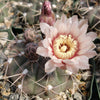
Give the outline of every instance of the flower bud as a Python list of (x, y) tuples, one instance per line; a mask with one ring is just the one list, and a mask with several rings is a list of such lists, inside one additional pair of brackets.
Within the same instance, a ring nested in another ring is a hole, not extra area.
[(37, 44), (36, 44), (32, 42), (30, 44), (29, 42), (26, 46), (25, 51), (25, 55), (28, 59), (36, 61), (34, 60), (38, 60), (38, 55), (36, 54)]
[(46, 0), (43, 4), (42, 9), (42, 10), (41, 14), (39, 18), (40, 22), (44, 22), (50, 25), (51, 27), (55, 22), (55, 16), (53, 12), (51, 7), (51, 3), (50, 2)]
[(33, 29), (29, 28), (30, 29), (26, 29), (24, 35), (24, 37), (27, 42), (31, 42), (34, 41), (35, 36), (34, 31)]
[(35, 42), (35, 43), (40, 41), (41, 39), (41, 35), (39, 34), (35, 34), (35, 30), (31, 28), (29, 28), (25, 30), (24, 37), (27, 42)]

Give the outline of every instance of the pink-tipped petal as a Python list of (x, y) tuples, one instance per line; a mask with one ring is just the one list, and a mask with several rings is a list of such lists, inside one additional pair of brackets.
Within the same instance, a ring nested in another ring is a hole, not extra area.
[(68, 65), (66, 66), (67, 68), (67, 70), (75, 74), (79, 71), (79, 67), (78, 69), (75, 65), (70, 66)]
[(80, 43), (80, 48), (84, 49), (83, 48), (87, 46), (85, 45), (89, 45), (91, 42), (92, 44), (91, 39), (90, 37), (86, 37), (85, 33), (84, 35), (78, 37), (79, 45)]
[(56, 28), (51, 26), (50, 29), (50, 37), (48, 37), (52, 39), (51, 40), (56, 36), (58, 31), (57, 30)]
[(62, 59), (59, 59), (54, 56), (52, 56), (51, 59), (56, 63), (61, 63), (62, 61)]
[(76, 66), (77, 68), (82, 69), (89, 69), (89, 65), (88, 62), (89, 58), (85, 56), (78, 56), (74, 58), (70, 61), (74, 61), (73, 62)]
[(90, 42), (86, 42), (88, 43), (84, 42), (84, 44), (81, 44), (80, 47), (80, 51), (77, 53), (80, 55), (85, 53), (89, 51), (90, 50), (92, 50), (96, 47), (94, 43)]
[(83, 19), (79, 21), (79, 28), (80, 28), (85, 24), (89, 25), (88, 24), (88, 20), (84, 19)]
[(84, 55), (88, 57), (88, 58), (92, 58), (97, 55), (96, 51), (89, 51), (83, 54)]
[(79, 41), (80, 45), (81, 50), (82, 49), (86, 47), (89, 48), (86, 46), (89, 46), (93, 44), (93, 42), (91, 42), (91, 38), (90, 37), (87, 37), (83, 38), (83, 39)]
[(79, 16), (76, 15), (72, 16), (71, 20), (72, 18), (72, 23), (75, 22), (79, 23), (78, 22), (78, 17)]
[(45, 39), (41, 41), (44, 47), (47, 48), (50, 46), (49, 40), (46, 38)]
[(48, 57), (48, 50), (46, 48), (42, 47), (38, 47), (36, 53), (42, 56), (47, 57)]
[(72, 35), (73, 36), (76, 38), (78, 35), (79, 37), (80, 32), (78, 27), (78, 23), (73, 23), (71, 28), (71, 32), (70, 32)]
[[(79, 35), (77, 39), (78, 39), (79, 43), (81, 43), (87, 40), (88, 40), (88, 37), (87, 39), (86, 34), (81, 34), (83, 35)], [(90, 40), (91, 39), (89, 39), (89, 40)]]
[(68, 65), (73, 65), (73, 62), (71, 60), (67, 59), (62, 61), (64, 62), (63, 63), (67, 64)]
[[(66, 32), (67, 34), (71, 33), (73, 33), (71, 34), (76, 36), (79, 34), (78, 23), (78, 19), (77, 15), (75, 15), (73, 16), (66, 21)], [(75, 29), (76, 29), (76, 30), (75, 31)], [(77, 34), (77, 35), (76, 35), (76, 34)]]
[[(94, 43), (92, 42), (92, 38), (90, 36), (86, 36), (84, 33), (83, 35), (78, 37), (79, 45), (79, 50), (78, 54), (81, 54), (84, 53), (90, 49), (91, 50), (93, 50), (95, 47)], [(81, 52), (82, 53), (80, 53), (80, 52)]]
[(40, 23), (40, 27), (43, 34), (44, 33), (47, 37), (49, 35), (50, 31), (50, 26), (48, 24), (44, 23)]
[(64, 24), (67, 20), (67, 18), (65, 14), (62, 14), (61, 19), (61, 20)]
[(92, 41), (96, 39), (97, 38), (97, 34), (94, 32), (90, 32), (86, 34), (88, 35), (87, 36), (91, 38)]
[(62, 20), (57, 20), (55, 24), (54, 23), (54, 27), (58, 30), (59, 33), (66, 33), (66, 24), (61, 21)]
[(50, 60), (46, 62), (45, 67), (45, 72), (48, 74), (52, 73), (56, 68), (55, 63), (51, 60)]
[(66, 65), (66, 69), (70, 71), (75, 74), (76, 73), (78, 72), (79, 68), (75, 65), (73, 61), (66, 59), (68, 60), (63, 60), (63, 61)]
[(71, 18), (67, 20), (66, 23), (66, 33), (69, 34), (71, 30), (72, 22)]
[(48, 25), (49, 24), (44, 23), (40, 23), (40, 26), (41, 30), (46, 36), (47, 37), (52, 39), (55, 35), (56, 37), (57, 31), (57, 29), (53, 27)]
[(80, 28), (80, 33), (81, 31), (80, 35), (85, 34), (86, 34), (88, 26), (89, 25), (85, 24)]

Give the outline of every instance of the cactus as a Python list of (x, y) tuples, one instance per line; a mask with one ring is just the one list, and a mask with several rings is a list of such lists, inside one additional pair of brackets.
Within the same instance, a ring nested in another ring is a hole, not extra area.
[[(72, 96), (78, 89), (78, 88), (82, 89), (85, 84), (83, 84), (82, 78), (82, 74), (73, 76), (70, 76), (70, 72), (65, 71), (67, 70), (56, 69), (56, 71), (50, 74), (46, 74), (44, 70), (44, 66), (47, 60), (48, 62), (49, 58), (45, 58), (35, 54), (36, 44), (37, 43), (31, 43), (33, 42), (28, 43), (24, 41), (24, 42), (22, 41), (21, 43), (17, 42), (12, 46), (9, 42), (8, 48), (9, 52), (8, 56), (9, 58), (7, 59), (13, 59), (9, 64), (7, 74), (7, 76), (19, 75), (18, 76), (10, 78), (12, 88), (14, 86), (20, 90), (19, 94), (22, 90), (23, 95), (25, 93), (30, 96), (31, 100), (32, 98), (36, 98), (36, 100), (39, 100), (37, 96), (46, 100), (48, 98), (52, 99), (57, 98), (55, 99), (60, 100), (61, 97), (62, 99), (62, 92), (65, 93), (64, 95), (66, 95), (66, 98), (70, 98), (69, 94), (70, 95)], [(89, 80), (87, 75), (90, 73), (88, 73), (85, 77), (87, 76), (87, 79), (85, 79), (86, 80), (88, 79)], [(66, 90), (69, 91), (67, 95), (66, 94), (67, 93)], [(87, 86), (86, 88), (88, 88)], [(31, 51), (32, 50), (34, 51)]]
[[(0, 55), (1, 53), (0, 57), (0, 68), (3, 69), (3, 75), (0, 79), (7, 83), (7, 80), (10, 84), (10, 90), (13, 94), (15, 91), (22, 96), (27, 97), (25, 98), (29, 97), (29, 100), (31, 99), (40, 100), (49, 100), (47, 99), (54, 100), (67, 100), (77, 99), (87, 100), (88, 95), (91, 98), (92, 93), (91, 90), (89, 95), (88, 91), (91, 79), (91, 74), (90, 70), (79, 71), (79, 73), (75, 75), (76, 74), (72, 74), (68, 71), (57, 68), (53, 73), (49, 74), (45, 73), (44, 68), (45, 63), (51, 58), (46, 58), (36, 54), (36, 50), (39, 44), (39, 41), (43, 39), (44, 37), (39, 28), (39, 15), (41, 14), (40, 9), (42, 8), (41, 4), (43, 3), (38, 0), (17, 0), (19, 1), (14, 0), (10, 0), (7, 4), (7, 8), (2, 10), (3, 15), (0, 19), (0, 23), (4, 23), (2, 24), (6, 27), (0, 27), (0, 29), (4, 29), (0, 31), (0, 39), (4, 38), (1, 34), (6, 33), (7, 35), (5, 39), (6, 41), (4, 45), (0, 46)], [(86, 8), (85, 10), (84, 6), (89, 9), (87, 6), (87, 2), (83, 1), (84, 4), (82, 4), (82, 0), (54, 0), (50, 0), (52, 5), (51, 5), (53, 9), (55, 15), (54, 22), (56, 17), (57, 20), (61, 14), (61, 12), (66, 14), (67, 17), (71, 17), (72, 15), (77, 14), (79, 18), (83, 18), (84, 17), (89, 19), (89, 29), (98, 31), (99, 27), (99, 24), (95, 27), (92, 26), (95, 25), (99, 19), (97, 17), (91, 16), (93, 13), (97, 12), (95, 16), (98, 16), (99, 9), (100, 10), (98, 6), (93, 10), (91, 10), (86, 13)], [(92, 81), (91, 89), (92, 89), (93, 83)], [(2, 8), (2, 6), (0, 3), (0, 8)], [(79, 99), (77, 96), (78, 94), (80, 97)], [(3, 5), (5, 5), (5, 2), (3, 2)], [(0, 91), (5, 89), (1, 89), (0, 87)], [(8, 98), (13, 95), (8, 94), (10, 95)], [(94, 6), (94, 3), (91, 4)], [(3, 85), (2, 83), (2, 87), (4, 87)], [(2, 96), (4, 93), (3, 91)]]
[[(11, 48), (9, 47), (10, 51), (9, 49), (10, 52), (11, 50), (9, 57), (11, 57), (11, 55), (14, 51), (15, 50), (12, 50), (16, 48), (16, 52), (18, 49), (19, 54), (16, 54), (18, 55), (12, 58), (15, 60), (12, 60), (11, 64), (9, 64), (8, 74), (6, 75), (10, 76), (16, 74), (22, 73), (23, 75), (22, 75), (21, 79), (20, 79), (16, 82), (15, 83), (15, 85), (20, 86), (18, 85), (21, 84), (22, 84), (23, 89), (22, 90), (29, 95), (33, 96), (31, 97), (35, 97), (35, 96), (40, 94), (40, 97), (45, 98), (54, 98), (55, 96), (56, 95), (62, 91), (66, 91), (66, 88), (69, 89), (72, 87), (72, 83), (73, 83), (71, 78), (68, 75), (67, 77), (67, 73), (63, 70), (58, 69), (53, 73), (49, 75), (46, 74), (44, 70), (44, 66), (45, 62), (50, 58), (44, 58), (35, 54), (36, 45), (33, 43), (27, 43), (29, 44), (22, 43), (18, 43)], [(23, 73), (24, 73), (25, 68), (26, 70), (27, 68), (28, 72), (25, 76)], [(10, 79), (14, 82), (18, 77), (13, 77), (15, 78), (12, 78)], [(21, 55), (20, 56), (21, 52), (25, 52), (25, 55)], [(21, 83), (23, 78), (24, 78), (23, 84)], [(33, 50), (33, 52), (31, 51), (29, 50)], [(18, 62), (18, 66), (17, 64)], [(32, 49), (33, 48), (35, 49)], [(19, 66), (21, 67), (18, 67)], [(13, 83), (12, 84), (14, 85)]]

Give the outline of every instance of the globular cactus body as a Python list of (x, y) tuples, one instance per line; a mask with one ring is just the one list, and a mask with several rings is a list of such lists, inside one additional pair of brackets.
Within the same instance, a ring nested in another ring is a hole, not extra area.
[[(64, 70), (57, 69), (55, 72), (49, 75), (46, 75), (45, 71), (44, 73), (44, 64), (45, 60), (44, 62), (42, 61), (46, 59), (45, 58), (41, 58), (41, 56), (39, 59), (40, 63), (37, 63), (39, 62), (33, 64), (31, 63), (27, 64), (23, 67), (21, 68), (23, 69), (22, 71), (14, 61), (9, 65), (8, 75), (12, 75), (20, 73), (22, 73), (24, 69), (28, 69), (28, 74), (25, 76), (23, 86), (22, 85), (23, 89), (22, 90), (29, 95), (33, 96), (37, 96), (37, 95), (41, 94), (40, 97), (45, 98), (55, 98), (55, 96), (61, 92), (66, 91), (66, 89), (68, 89), (72, 88), (73, 84), (72, 86), (72, 81), (69, 76), (63, 75), (66, 74)], [(28, 61), (27, 60), (25, 57), (16, 57), (15, 60), (21, 65), (19, 66), (23, 66), (24, 63)], [(21, 79), (19, 80), (15, 83), (16, 85), (21, 84)], [(18, 78), (11, 78), (12, 81), (14, 81)], [(49, 89), (50, 85), (52, 89), (49, 90)], [(34, 68), (33, 69), (33, 70), (30, 69)], [(43, 91), (43, 95), (42, 93)], [(32, 77), (29, 77), (30, 76)]]
[[(28, 71), (29, 72), (25, 75), (22, 75), (22, 77), (17, 81), (16, 81), (18, 77), (20, 77), (21, 76), (11, 78), (12, 82), (16, 82), (14, 84), (17, 86), (23, 83), (21, 83), (24, 76), (23, 84), (22, 87), (23, 87), (22, 89), (25, 93), (34, 97), (38, 95), (43, 98), (53, 98), (61, 92), (66, 91), (66, 89), (72, 88), (73, 86), (71, 77), (70, 77), (67, 75), (65, 70), (62, 70), (58, 68), (56, 71), (50, 74), (46, 74), (44, 70), (44, 66), (46, 62), (49, 58), (45, 58), (40, 56), (36, 54), (36, 51), (35, 51), (37, 47), (35, 43), (32, 42), (27, 44), (23, 43), (18, 43), (12, 47), (10, 51), (13, 52), (14, 52), (14, 48), (20, 52), (25, 52), (24, 55), (22, 55), (14, 57), (12, 58), (14, 59), (11, 64), (9, 64), (8, 72), (7, 75), (10, 76), (16, 74), (22, 73), (23, 74), (23, 72), (26, 68)], [(10, 54), (11, 56), (11, 53)]]

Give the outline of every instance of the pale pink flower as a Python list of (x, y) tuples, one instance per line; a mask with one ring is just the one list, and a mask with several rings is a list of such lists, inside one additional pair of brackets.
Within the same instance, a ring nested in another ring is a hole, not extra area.
[(61, 19), (56, 21), (54, 25), (55, 26), (49, 26), (48, 24), (44, 23), (40, 23), (40, 27), (42, 32), (46, 35), (46, 37), (43, 41), (42, 39), (40, 45), (37, 49), (37, 54), (38, 54), (45, 57), (49, 57), (51, 58), (50, 60), (46, 62), (45, 67), (45, 72), (49, 73), (53, 72), (56, 68), (57, 67), (64, 69), (66, 69), (74, 73), (78, 72), (79, 69), (89, 69), (89, 65), (88, 60), (96, 55), (96, 52), (93, 50), (95, 47), (94, 43), (92, 41), (97, 37), (96, 33), (92, 32), (86, 33), (88, 27), (87, 20), (81, 19), (83, 20), (78, 21), (78, 19), (75, 15), (68, 19), (67, 19), (65, 15), (62, 15)]

